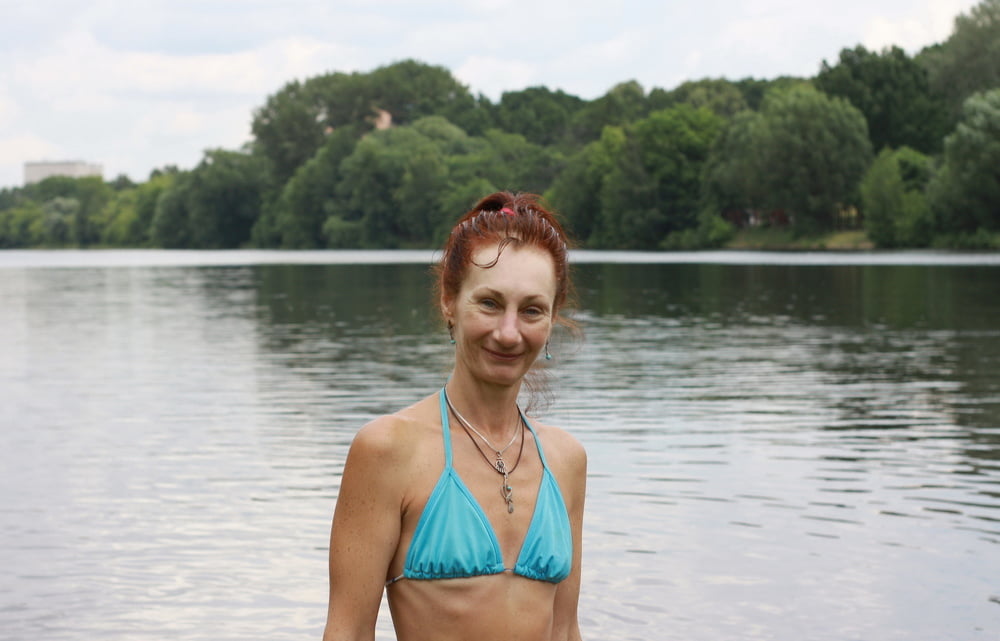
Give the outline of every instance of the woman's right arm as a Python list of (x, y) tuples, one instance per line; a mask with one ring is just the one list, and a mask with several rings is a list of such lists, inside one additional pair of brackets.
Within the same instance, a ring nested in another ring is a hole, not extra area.
[(401, 481), (406, 467), (400, 443), (393, 437), (399, 422), (394, 417), (382, 417), (363, 427), (353, 441), (346, 460), (332, 525), (329, 560), (329, 608), (323, 641), (370, 641), (374, 639), (375, 625), (389, 565), (395, 553), (399, 541), (403, 485)]

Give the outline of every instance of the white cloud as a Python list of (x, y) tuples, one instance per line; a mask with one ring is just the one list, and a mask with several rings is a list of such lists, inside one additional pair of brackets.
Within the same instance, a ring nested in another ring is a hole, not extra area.
[(15, 101), (8, 95), (0, 92), (0, 133), (6, 129), (18, 118), (20, 110)]
[(103, 164), (108, 175), (127, 173), (136, 179), (144, 178), (151, 169), (168, 164), (190, 167), (197, 163), (204, 148), (237, 148), (249, 139), (252, 110), (289, 80), (309, 77), (330, 70), (334, 61), (351, 64), (358, 54), (339, 45), (306, 37), (290, 37), (262, 43), (256, 50), (188, 55), (112, 50), (87, 31), (76, 30), (62, 35), (34, 55), (21, 54), (15, 63), (0, 71), (8, 94), (0, 94), (0, 134), (5, 127), (22, 133), (19, 140), (36, 142), (5, 147), (0, 185), (19, 184), (22, 162), (37, 160), (43, 154), (70, 155)]
[(824, 58), (834, 61), (840, 49), (862, 43), (875, 50), (894, 43), (910, 51), (948, 37), (954, 17), (978, 0), (818, 0), (812, 4), (782, 0), (713, 0), (695, 3), (654, 3), (644, 0), (590, 2), (521, 0), (346, 0), (334, 3), (294, 0), (281, 4), (222, 0), (138, 0), (128, 4), (110, 0), (40, 0), (3, 7), (0, 18), (0, 185), (20, 184), (23, 161), (64, 156), (103, 163), (109, 176), (124, 172), (139, 180), (166, 163), (191, 168), (207, 147), (236, 148), (248, 139), (252, 111), (288, 82), (330, 71), (366, 71), (406, 58), (446, 67), (474, 92), (498, 99), (503, 92), (540, 84), (592, 100), (619, 83), (635, 78), (646, 88), (672, 88), (684, 80), (718, 76), (771, 78), (781, 74), (812, 75)]
[[(607, 38), (590, 40), (582, 39), (560, 51), (540, 65), (544, 74), (538, 83), (588, 99), (600, 97), (617, 84), (632, 80), (643, 80), (650, 68), (663, 68), (662, 62), (656, 56), (657, 48), (650, 44), (650, 33), (636, 29), (626, 31)], [(560, 83), (550, 83), (550, 78), (560, 78)]]
[[(203, 148), (223, 147), (235, 149), (248, 140), (250, 135), (250, 112), (239, 107), (218, 109), (207, 111), (194, 102), (171, 102), (154, 107), (137, 117), (128, 129), (129, 137), (143, 141), (150, 146), (159, 148), (168, 147), (182, 141), (187, 144), (203, 141)], [(195, 151), (199, 154), (203, 149), (198, 147)]]
[(537, 83), (536, 66), (530, 63), (509, 59), (503, 59), (492, 56), (471, 56), (460, 66), (452, 71), (454, 76), (461, 82), (473, 88), (473, 92), (481, 92), (493, 100), (498, 100), (503, 91), (513, 88), (523, 88)]
[(13, 74), (15, 81), (32, 90), (38, 97), (55, 101), (91, 95), (94, 108), (108, 108), (107, 101), (128, 95), (174, 96), (179, 94), (220, 95), (260, 95), (276, 89), (291, 78), (317, 74), (325, 70), (330, 60), (343, 60), (352, 56), (334, 45), (307, 38), (291, 38), (265, 43), (258, 49), (233, 53), (186, 55), (114, 51), (99, 43), (88, 32), (75, 32), (53, 44), (45, 54), (20, 63)]
[(0, 175), (5, 179), (0, 185), (13, 184), (6, 181), (8, 172), (18, 175), (18, 182), (23, 174), (23, 165), (26, 160), (60, 160), (66, 157), (65, 151), (57, 145), (31, 134), (17, 134), (0, 139), (0, 165), (5, 173)]
[(961, 13), (965, 13), (977, 2), (969, 0), (925, 0), (902, 15), (893, 16), (879, 15), (872, 17), (864, 28), (863, 44), (869, 49), (877, 51), (895, 45), (914, 55), (923, 47), (936, 43), (945, 41), (951, 34), (955, 18)]

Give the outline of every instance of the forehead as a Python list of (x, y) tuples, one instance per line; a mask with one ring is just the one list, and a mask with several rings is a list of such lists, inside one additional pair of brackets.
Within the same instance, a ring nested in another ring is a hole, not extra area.
[(553, 259), (549, 253), (535, 246), (521, 246), (507, 245), (498, 255), (499, 243), (487, 243), (472, 252), (473, 263), (469, 266), (462, 284), (462, 289), (471, 291), (477, 288), (489, 288), (515, 296), (525, 297), (532, 296), (543, 296), (551, 299), (555, 298), (556, 284), (555, 265)]

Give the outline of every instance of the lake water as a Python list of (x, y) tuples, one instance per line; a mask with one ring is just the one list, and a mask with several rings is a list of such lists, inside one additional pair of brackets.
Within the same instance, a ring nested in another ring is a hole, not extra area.
[[(550, 369), (557, 398), (542, 418), (572, 430), (590, 451), (581, 615), (584, 638), (590, 641), (764, 639), (783, 641), (995, 640), (1000, 638), (1000, 257), (996, 254), (763, 254), (759, 253), (611, 254), (575, 254), (580, 342), (557, 335)], [(439, 389), (449, 369), (451, 346), (429, 303), (428, 252), (111, 252), (0, 252), (0, 638), (11, 640), (170, 639), (174, 641), (319, 638), (325, 617), (328, 527), (347, 446), (359, 425)], [(386, 613), (379, 619), (377, 639), (394, 639)]]

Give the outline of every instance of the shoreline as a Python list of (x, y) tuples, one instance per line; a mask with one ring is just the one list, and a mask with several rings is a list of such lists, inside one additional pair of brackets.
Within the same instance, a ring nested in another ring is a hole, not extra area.
[[(94, 249), (16, 249), (0, 250), (0, 274), (9, 269), (65, 268), (152, 268), (235, 267), (266, 265), (332, 265), (365, 266), (412, 264), (431, 265), (439, 258), (439, 252), (430, 250), (188, 250), (136, 249)], [(864, 250), (827, 247), (819, 250), (813, 246), (798, 246), (793, 248), (775, 249), (734, 248), (660, 251), (640, 251), (573, 249), (569, 257), (572, 264), (709, 264), (732, 265), (925, 265), (1000, 266), (1000, 251), (925, 249)]]
[(759, 229), (761, 230), (741, 230), (722, 247), (729, 250), (782, 251), (826, 251), (849, 252), (858, 251), (862, 252), (873, 251), (878, 249), (863, 230), (840, 231), (827, 233), (816, 236), (807, 236), (797, 237), (789, 230)]

